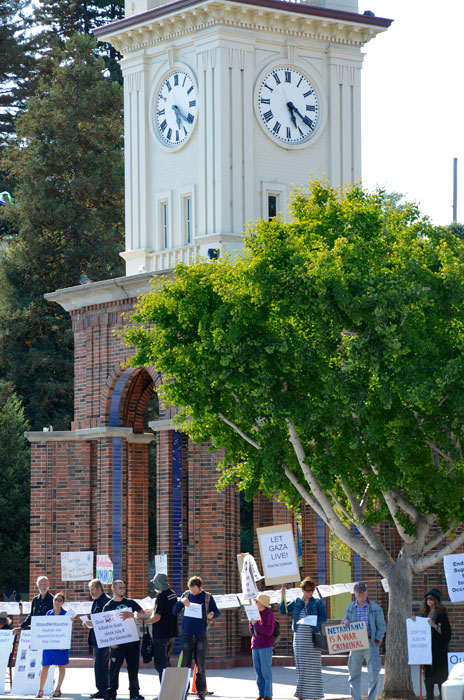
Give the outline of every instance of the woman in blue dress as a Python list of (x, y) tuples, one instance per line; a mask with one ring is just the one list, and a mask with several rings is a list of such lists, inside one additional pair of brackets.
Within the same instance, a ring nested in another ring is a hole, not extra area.
[[(54, 665), (58, 667), (58, 681), (55, 689), (52, 693), (50, 697), (61, 697), (61, 688), (65, 675), (65, 671), (69, 661), (69, 649), (45, 649), (42, 653), (42, 669), (40, 677), (40, 685), (37, 693), (36, 698), (43, 698), (44, 689), (46, 682), (50, 666)], [(68, 614), (62, 607), (65, 602), (65, 595), (62, 591), (56, 593), (53, 599), (53, 608), (46, 613), (46, 615), (64, 615)]]

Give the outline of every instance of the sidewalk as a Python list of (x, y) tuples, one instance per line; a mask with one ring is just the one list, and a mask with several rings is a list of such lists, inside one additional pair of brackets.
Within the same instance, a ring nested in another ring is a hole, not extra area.
[[(207, 671), (207, 688), (215, 694), (209, 696), (213, 700), (256, 700), (258, 695), (253, 668), (247, 667)], [(93, 668), (68, 668), (62, 690), (62, 700), (70, 698), (77, 700), (88, 699), (90, 693), (95, 692)], [(322, 666), (324, 690), (324, 699), (329, 700), (336, 700), (340, 698), (349, 698), (348, 671), (347, 666)], [(283, 667), (273, 667), (273, 700), (292, 700), (294, 696), (296, 676), (294, 667), (285, 666)], [(152, 700), (159, 693), (159, 680), (155, 669), (143, 669), (139, 673), (140, 690), (147, 700)], [(120, 676), (118, 699), (125, 700), (129, 697), (127, 671), (122, 668)], [(413, 667), (413, 679), (416, 695), (419, 691), (417, 667)], [(363, 695), (367, 695), (367, 671), (364, 666), (362, 685)], [(8, 693), (0, 698), (30, 698), (30, 696), (13, 696)], [(383, 670), (382, 668), (380, 685), (383, 680)], [(9, 690), (9, 683), (4, 686)], [(188, 696), (193, 700), (194, 696)]]

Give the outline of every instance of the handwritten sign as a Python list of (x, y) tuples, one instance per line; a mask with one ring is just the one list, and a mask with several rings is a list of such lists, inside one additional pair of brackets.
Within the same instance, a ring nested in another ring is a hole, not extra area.
[(261, 617), (257, 607), (255, 603), (248, 605), (244, 605), (244, 610), (246, 614), (249, 621), (254, 622), (252, 621), (257, 621), (261, 619)]
[(34, 649), (70, 649), (71, 645), (72, 619), (70, 614), (58, 615), (34, 616), (31, 619), (31, 644)]
[(294, 541), (292, 524), (285, 524), (261, 528), (256, 529), (260, 552), (265, 578), (265, 583), (268, 585), (298, 581), (300, 578), (297, 554)]
[(14, 638), (13, 631), (0, 629), (0, 694), (4, 695), (4, 684), (6, 671), (8, 664), (9, 658), (13, 645)]
[(464, 553), (459, 554), (454, 554), (443, 556), (443, 563), (446, 579), (449, 597), (452, 602), (464, 601)]
[[(21, 633), (17, 652), (15, 669), (11, 691), (11, 696), (26, 695), (35, 695), (39, 689), (40, 675), (42, 667), (42, 650), (31, 649), (31, 630), (22, 630)], [(51, 665), (44, 690), (44, 695), (49, 696), (53, 690), (55, 667)]]
[(219, 610), (224, 609), (231, 609), (240, 607), (240, 603), (238, 599), (236, 594), (225, 594), (223, 595), (215, 595), (214, 598), (216, 605)]
[(130, 618), (123, 620), (120, 614), (123, 610), (130, 610), (127, 608), (105, 612), (92, 614), (91, 618), (98, 648), (101, 648), (137, 641), (139, 640), (136, 624), (134, 618)]
[(63, 581), (90, 581), (93, 577), (93, 551), (87, 551), (83, 552), (61, 552), (61, 572)]
[(428, 618), (422, 617), (416, 617), (414, 622), (411, 618), (406, 619), (407, 633), (408, 659), (408, 664), (429, 665), (432, 663), (431, 639), (431, 628), (428, 622)]
[(96, 555), (96, 578), (100, 579), (103, 584), (113, 584), (113, 563), (108, 555)]
[(329, 654), (337, 654), (354, 650), (369, 649), (369, 644), (366, 623), (363, 621), (351, 622), (349, 628), (344, 625), (326, 626), (326, 634)]

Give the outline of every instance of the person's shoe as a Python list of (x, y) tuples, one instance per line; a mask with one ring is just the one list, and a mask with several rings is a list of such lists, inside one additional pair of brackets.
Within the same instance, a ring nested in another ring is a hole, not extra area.
[(97, 692), (90, 695), (90, 698), (98, 699), (102, 699), (105, 698), (105, 693), (101, 693), (97, 691)]
[(130, 697), (130, 700), (145, 700), (145, 697), (139, 694), (135, 695), (131, 695)]

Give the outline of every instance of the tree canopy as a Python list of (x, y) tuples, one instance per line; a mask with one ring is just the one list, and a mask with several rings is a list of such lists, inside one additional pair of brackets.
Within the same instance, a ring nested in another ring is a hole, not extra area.
[[(395, 206), (381, 190), (370, 194), (358, 185), (342, 193), (316, 181), (308, 189), (296, 191), (291, 203), (291, 223), (276, 219), (257, 222), (246, 234), (244, 256), (237, 260), (225, 258), (177, 269), (174, 279), (157, 283), (140, 305), (125, 338), (136, 347), (133, 364), (153, 364), (164, 373), (163, 401), (180, 407), (178, 420), (195, 441), (211, 441), (214, 448), (224, 448), (222, 485), (236, 482), (250, 497), (258, 490), (295, 508), (304, 499), (340, 539), (376, 567), (390, 583), (389, 639), (385, 691), (390, 698), (412, 695), (405, 645), (405, 617), (411, 613), (411, 584), (413, 574), (426, 569), (464, 542), (464, 534), (448, 539), (463, 523), (464, 466), (460, 438), (464, 417), (464, 245), (450, 230), (433, 227), (414, 205)], [(374, 525), (388, 519), (395, 525), (403, 546), (391, 553)]]

